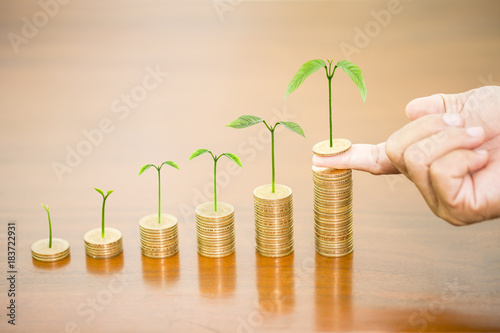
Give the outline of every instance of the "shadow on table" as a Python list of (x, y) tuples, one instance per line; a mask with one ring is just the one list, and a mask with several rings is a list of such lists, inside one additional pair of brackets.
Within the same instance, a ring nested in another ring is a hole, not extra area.
[(227, 297), (232, 295), (236, 288), (236, 253), (235, 253), (223, 258), (208, 258), (198, 254), (198, 275), (200, 294), (206, 297)]
[(142, 269), (142, 273), (144, 282), (151, 286), (156, 287), (163, 287), (170, 286), (174, 284), (179, 280), (180, 274), (180, 263), (179, 252), (173, 256), (166, 258), (151, 258), (141, 255)]
[(69, 256), (62, 260), (54, 262), (43, 262), (36, 260), (32, 258), (33, 265), (36, 269), (45, 270), (56, 270), (62, 268), (66, 266), (70, 263), (71, 258), (71, 254)]
[(266, 317), (291, 313), (295, 310), (295, 291), (294, 268), (294, 255), (293, 253), (285, 257), (277, 258), (270, 258), (262, 256), (256, 253), (256, 275), (259, 305), (262, 312), (266, 314)]
[(316, 253), (315, 262), (315, 321), (317, 330), (348, 330), (351, 326), (352, 320), (352, 297), (353, 265), (353, 254), (338, 258), (333, 258), (325, 257)]
[(124, 252), (115, 257), (108, 259), (95, 259), (85, 255), (86, 259), (86, 268), (88, 273), (93, 274), (101, 275), (102, 274), (110, 274), (119, 272), (123, 269), (124, 265)]

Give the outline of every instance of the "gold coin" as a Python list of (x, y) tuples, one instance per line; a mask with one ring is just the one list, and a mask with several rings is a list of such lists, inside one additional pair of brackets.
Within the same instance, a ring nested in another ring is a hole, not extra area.
[(142, 250), (142, 254), (147, 257), (155, 259), (158, 258), (167, 258), (172, 256), (179, 252), (177, 248), (175, 251), (166, 253), (152, 253)]
[(111, 258), (116, 256), (123, 252), (122, 235), (120, 231), (116, 229), (112, 228), (105, 228), (105, 236), (103, 239), (101, 236), (101, 228), (96, 228), (89, 231), (84, 235), (84, 239), (86, 254), (90, 257), (98, 259), (102, 259)]
[(139, 224), (143, 229), (148, 230), (162, 232), (170, 230), (177, 226), (178, 222), (176, 217), (170, 214), (161, 214), (161, 221), (162, 222), (158, 223), (158, 214), (150, 214), (140, 219)]
[(105, 231), (105, 238), (101, 237), (101, 228), (96, 228), (89, 231), (84, 235), (84, 240), (86, 243), (94, 245), (98, 247), (101, 246), (107, 246), (116, 242), (118, 242), (122, 239), (122, 235), (120, 231), (116, 229), (112, 228), (107, 228), (106, 226)]
[(315, 155), (322, 156), (333, 156), (338, 155), (350, 149), (352, 144), (349, 140), (345, 139), (337, 138), (339, 139), (333, 139), (331, 147), (330, 144), (330, 140), (325, 140), (318, 143), (313, 147), (313, 151)]
[(209, 258), (221, 258), (226, 257), (234, 253), (235, 249), (236, 248), (232, 248), (232, 249), (222, 252), (212, 253), (214, 252), (206, 252), (202, 250), (198, 249), (198, 253), (203, 256)]
[(262, 228), (261, 226), (257, 225), (256, 226), (256, 232), (257, 232), (261, 234), (267, 234), (272, 235), (281, 234), (285, 234), (289, 232), (289, 231), (293, 231), (293, 225), (292, 225), (282, 228), (276, 229), (278, 228)]
[(141, 248), (150, 249), (154, 249), (160, 251), (171, 249), (178, 247), (179, 242), (174, 242), (172, 243), (159, 244), (157, 243), (141, 243)]
[(147, 257), (155, 259), (158, 258), (158, 259), (171, 257), (179, 252), (178, 249), (174, 251), (166, 253), (151, 253), (146, 251), (142, 251), (142, 254)]
[(351, 238), (351, 239), (343, 241), (335, 242), (326, 242), (316, 239), (315, 240), (315, 245), (317, 249), (319, 248), (324, 251), (339, 251), (346, 250), (353, 247), (353, 238)]
[(322, 234), (325, 235), (337, 235), (344, 234), (353, 230), (353, 226), (352, 221), (347, 221), (346, 223), (330, 224), (322, 223), (318, 223), (318, 221), (315, 221), (314, 228), (316, 233)]
[(208, 220), (201, 217), (197, 216), (196, 221), (197, 225), (204, 226), (209, 228), (214, 227), (222, 227), (234, 223), (234, 215), (232, 214), (227, 217), (227, 218), (216, 220)]
[(267, 251), (256, 246), (256, 250), (259, 255), (266, 257), (274, 258), (283, 257), (290, 255), (294, 250), (294, 246), (292, 245), (291, 247), (284, 249), (283, 249), (276, 251)]
[(349, 254), (353, 251), (353, 246), (351, 246), (344, 249), (329, 250), (320, 248), (316, 248), (316, 252), (321, 255), (327, 257), (340, 257), (345, 256)]
[(98, 253), (97, 254), (86, 252), (87, 256), (88, 256), (95, 259), (109, 259), (117, 256), (123, 252), (123, 249), (119, 250), (112, 253), (108, 253), (104, 254)]
[(221, 242), (226, 241), (229, 239), (234, 239), (235, 237), (235, 233), (234, 231), (232, 232), (227, 234), (215, 235), (209, 235), (205, 234), (197, 233), (197, 238), (208, 242)]
[(353, 234), (352, 232), (348, 234), (347, 234), (337, 237), (330, 237), (332, 236), (327, 237), (316, 234), (315, 235), (315, 241), (323, 245), (327, 248), (329, 247), (333, 247), (346, 246), (346, 244), (353, 241)]
[(33, 258), (39, 261), (48, 262), (52, 262), (64, 259), (70, 254), (70, 248), (69, 243), (65, 240), (58, 238), (52, 238), (52, 247), (50, 248), (48, 247), (49, 243), (49, 238), (39, 240), (32, 244), (31, 249), (32, 254)]
[(334, 168), (322, 167), (312, 166), (313, 176), (320, 176), (330, 178), (342, 177), (347, 175), (351, 175), (352, 173), (352, 169), (338, 169)]
[(279, 184), (275, 184), (275, 191), (273, 194), (271, 184), (267, 184), (258, 187), (253, 190), (254, 198), (262, 200), (278, 202), (281, 200), (286, 200), (292, 195), (292, 191), (290, 187), (283, 185)]
[(218, 220), (223, 219), (229, 215), (234, 214), (234, 207), (228, 203), (224, 202), (217, 202), (217, 211), (214, 210), (214, 202), (206, 202), (196, 207), (196, 213), (199, 217), (208, 219), (213, 220)]

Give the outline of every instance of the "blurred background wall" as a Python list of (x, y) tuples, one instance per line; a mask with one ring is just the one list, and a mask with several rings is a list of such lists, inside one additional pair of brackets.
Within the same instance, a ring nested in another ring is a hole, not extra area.
[[(97, 1), (42, 0), (38, 1), (1, 1), (0, 6), (0, 165), (1, 190), (0, 213), (4, 219), (36, 214), (45, 219), (39, 202), (50, 203), (54, 215), (64, 218), (70, 226), (72, 221), (98, 222), (100, 217), (100, 198), (92, 187), (115, 190), (107, 206), (107, 214), (120, 223), (137, 223), (138, 218), (156, 210), (156, 175), (152, 172), (136, 176), (142, 164), (173, 160), (181, 166), (181, 172), (170, 168), (162, 173), (164, 209), (192, 223), (194, 205), (211, 199), (212, 165), (208, 157), (187, 161), (191, 152), (198, 148), (208, 148), (217, 153), (232, 152), (241, 156), (244, 168), (239, 170), (226, 161), (219, 163), (220, 200), (232, 202), (238, 210), (253, 210), (252, 189), (271, 180), (269, 136), (263, 126), (237, 130), (223, 126), (242, 114), (254, 114), (270, 121), (283, 120), (295, 121), (303, 127), (307, 140), (285, 130), (277, 134), (277, 182), (293, 187), (296, 208), (312, 209), (311, 146), (328, 136), (328, 104), (327, 81), (323, 72), (315, 73), (293, 94), (284, 101), (284, 93), (290, 79), (304, 62), (318, 58), (349, 59), (363, 70), (368, 90), (367, 101), (363, 103), (355, 86), (343, 72), (337, 72), (333, 81), (334, 136), (347, 138), (356, 143), (379, 143), (406, 123), (405, 106), (411, 99), (435, 93), (454, 93), (500, 82), (500, 2), (492, 0), (458, 1), (437, 0), (269, 1), (155, 0)], [(380, 177), (355, 173), (355, 212), (390, 214), (395, 207), (407, 206), (408, 214), (431, 215), (413, 185), (398, 176)]]

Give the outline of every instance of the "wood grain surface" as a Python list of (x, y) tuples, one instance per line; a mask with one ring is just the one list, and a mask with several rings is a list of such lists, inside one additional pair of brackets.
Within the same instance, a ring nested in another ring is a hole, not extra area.
[[(363, 104), (355, 85), (340, 71), (333, 80), (334, 135), (359, 143), (377, 143), (408, 122), (403, 109), (411, 99), (436, 93), (454, 93), (500, 82), (500, 7), (498, 1), (429, 0), (415, 1), (158, 1), (69, 1), (65, 2), (3, 1), (0, 5), (0, 182), (0, 303), (2, 332), (238, 332), (387, 331), (500, 331), (500, 229), (498, 220), (457, 228), (432, 215), (414, 185), (400, 176), (374, 176), (354, 171), (354, 254), (334, 260), (314, 253), (311, 147), (328, 136), (327, 81), (321, 71), (311, 76), (296, 92), (283, 101), (286, 85), (303, 62), (317, 58), (348, 59), (362, 67), (369, 95)], [(252, 190), (271, 181), (270, 136), (263, 126), (237, 130), (223, 126), (243, 114), (254, 114), (270, 121), (285, 120), (297, 122), (304, 128), (306, 139), (284, 130), (276, 133), (277, 182), (292, 187), (294, 196), (295, 252), (279, 260), (260, 257), (255, 251)], [(225, 160), (219, 163), (219, 199), (235, 206), (236, 252), (227, 258), (210, 259), (197, 255), (194, 207), (212, 199), (212, 162), (202, 157), (188, 162), (189, 155), (198, 148), (237, 153), (244, 166), (241, 170)], [(179, 217), (180, 252), (174, 257), (157, 260), (140, 255), (138, 219), (157, 210), (157, 184), (154, 172), (137, 176), (141, 165), (174, 160), (182, 170), (162, 169), (162, 211)], [(115, 191), (106, 202), (106, 225), (123, 231), (124, 254), (109, 260), (95, 260), (85, 256), (83, 233), (100, 225), (101, 199), (92, 187)], [(70, 241), (71, 257), (51, 265), (32, 260), (30, 244), (47, 236), (47, 216), (39, 202), (50, 205), (54, 236)], [(16, 326), (8, 324), (7, 222), (16, 222)], [(25, 39), (13, 45), (13, 33)], [(38, 25), (30, 32), (27, 21)]]

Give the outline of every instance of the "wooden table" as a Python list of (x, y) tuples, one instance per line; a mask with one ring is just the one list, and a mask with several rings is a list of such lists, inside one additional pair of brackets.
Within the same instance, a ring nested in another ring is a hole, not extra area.
[[(431, 214), (414, 186), (400, 176), (380, 177), (354, 172), (354, 219), (355, 249), (352, 255), (335, 259), (318, 256), (314, 249), (312, 203), (311, 146), (328, 135), (326, 79), (317, 73), (283, 103), (283, 95), (288, 81), (303, 62), (317, 57), (343, 59), (342, 42), (359, 47), (359, 52), (348, 56), (364, 70), (369, 95), (365, 104), (349, 78), (340, 71), (334, 78), (334, 134), (356, 142), (379, 143), (407, 122), (403, 107), (413, 98), (440, 92), (459, 92), (500, 81), (500, 7), (496, 1), (400, 1), (400, 12), (391, 14), (389, 23), (377, 27), (374, 14), (389, 9), (388, 1), (277, 2), (131, 1), (73, 1), (61, 6), (55, 16), (16, 52), (6, 37), (0, 43), (0, 124), (1, 160), (0, 240), (2, 332), (231, 332), (392, 331), (500, 331), (500, 228), (497, 220), (457, 229)], [(255, 254), (252, 189), (270, 181), (270, 142), (263, 127), (235, 130), (223, 126), (244, 113), (300, 123), (306, 132), (307, 140), (283, 130), (277, 134), (277, 180), (294, 190), (295, 252), (286, 258), (268, 259)], [(219, 162), (219, 198), (236, 206), (236, 254), (222, 259), (208, 259), (197, 255), (194, 206), (211, 198), (211, 165), (208, 159), (187, 160), (190, 152), (202, 147), (239, 154), (245, 168), (232, 170), (228, 161)], [(156, 177), (153, 172), (136, 177), (142, 164), (176, 160), (182, 170), (163, 170), (163, 210), (179, 217), (180, 254), (164, 260), (149, 259), (140, 255), (138, 219), (157, 210)], [(114, 189), (106, 204), (107, 225), (123, 231), (124, 254), (109, 260), (90, 259), (84, 254), (83, 234), (100, 223), (100, 196), (91, 188)], [(51, 205), (54, 236), (69, 240), (72, 256), (58, 263), (44, 264), (31, 260), (30, 244), (47, 235), (46, 215), (39, 202)], [(41, 10), (37, 2), (3, 2), (0, 6), (1, 35), (22, 34), (23, 16), (30, 20)], [(7, 324), (7, 222), (16, 222), (16, 327)], [(153, 71), (160, 72), (155, 85), (137, 105), (127, 108), (121, 96), (139, 94), (145, 79), (151, 85)], [(70, 150), (84, 150), (90, 132), (94, 134), (92, 146), (59, 176), (53, 162), (65, 164)], [(374, 28), (367, 45), (356, 44), (356, 33)], [(99, 126), (109, 120), (107, 133)], [(230, 6), (221, 16), (220, 5)]]

